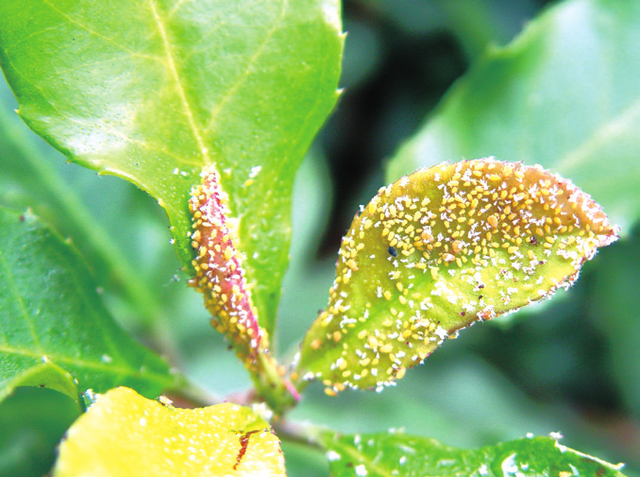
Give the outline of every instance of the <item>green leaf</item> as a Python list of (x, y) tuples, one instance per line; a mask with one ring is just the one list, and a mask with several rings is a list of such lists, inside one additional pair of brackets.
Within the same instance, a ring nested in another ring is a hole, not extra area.
[[(44, 387), (55, 390), (68, 396), (76, 400), (78, 399), (78, 392), (77, 385), (72, 375), (59, 366), (51, 362), (44, 355), (40, 364), (35, 363), (31, 360), (23, 361), (16, 359), (16, 356), (0, 356), (0, 363), (2, 370), (2, 381), (0, 381), (0, 400), (10, 394), (16, 387), (23, 386), (33, 386)], [(7, 355), (11, 355), (10, 351)]]
[(40, 224), (34, 216), (0, 209), (0, 399), (4, 397), (19, 385), (35, 385), (53, 388), (77, 399), (76, 383), (81, 391), (91, 387), (98, 393), (123, 383), (149, 395), (156, 395), (173, 381), (166, 364), (152, 353), (135, 342), (117, 326), (103, 305), (84, 262), (75, 250), (58, 236)]
[(570, 182), (537, 167), (500, 162), (489, 158), (436, 166), (416, 172), (381, 190), (354, 220), (341, 245), (335, 280), (327, 309), (319, 315), (304, 339), (298, 370), (304, 380), (321, 379), (330, 395), (347, 387), (383, 387), (404, 376), (406, 369), (420, 363), (448, 337), (457, 337), (457, 331), (479, 320), (487, 320), (550, 296), (560, 287), (568, 287), (576, 278), (583, 263), (594, 256), (596, 249), (617, 240), (617, 232), (598, 205)]
[(30, 1), (0, 3), (0, 62), (20, 105), (19, 113), (30, 127), (74, 161), (103, 173), (126, 178), (159, 200), (169, 216), (179, 255), (187, 269), (191, 270), (189, 194), (204, 165), (215, 164), (238, 226), (239, 247), (247, 256), (245, 266), (261, 324), (268, 332), (272, 331), (289, 242), (290, 195), (294, 174), (309, 144), (336, 101), (343, 38), (337, 0), (201, 2), (165, 1), (133, 2), (122, 0), (103, 2)]
[(448, 476), (496, 477), (509, 476), (528, 477), (547, 476), (560, 477), (583, 476), (622, 477), (621, 464), (613, 465), (588, 455), (569, 449), (550, 437), (535, 437), (516, 440), (474, 450), (459, 449), (447, 446), (433, 439), (390, 432), (386, 434), (352, 435), (337, 435), (333, 438), (327, 434), (323, 439), (333, 477), (382, 477), (397, 476), (401, 477)]
[(445, 161), (492, 155), (501, 160), (521, 160), (528, 164), (540, 164), (572, 179), (578, 186), (587, 191), (606, 209), (612, 220), (626, 228), (640, 217), (640, 170), (637, 166), (637, 153), (640, 148), (640, 95), (640, 59), (636, 46), (640, 41), (640, 3), (631, 1), (599, 0), (569, 0), (558, 4), (530, 23), (521, 35), (507, 47), (490, 49), (451, 90), (422, 130), (404, 146), (390, 163), (387, 177), (390, 182), (421, 167)]
[(60, 447), (60, 454), (53, 475), (57, 477), (70, 477), (90, 475), (111, 476), (197, 476), (254, 476), (258, 475), (285, 476), (284, 461), (277, 437), (272, 433), (270, 425), (251, 409), (230, 403), (197, 409), (176, 409), (166, 400), (159, 402), (145, 399), (128, 388), (118, 388), (98, 397), (97, 401), (72, 427)]
[[(71, 237), (84, 256), (91, 259), (92, 270), (100, 286), (111, 287), (123, 294), (135, 307), (137, 313), (148, 324), (153, 323), (162, 312), (148, 284), (142, 280), (101, 224), (94, 219), (72, 187), (46, 159), (35, 143), (33, 134), (28, 135), (26, 127), (10, 106), (0, 101), (0, 140), (2, 156), (0, 163), (0, 204), (17, 209), (30, 208), (42, 219), (63, 235)], [(0, 99), (11, 91), (3, 83), (0, 87)]]

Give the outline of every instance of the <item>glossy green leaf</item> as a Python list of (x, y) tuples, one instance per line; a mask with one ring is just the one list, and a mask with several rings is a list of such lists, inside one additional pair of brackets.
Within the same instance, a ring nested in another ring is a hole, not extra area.
[(426, 476), (451, 477), (465, 476), (474, 477), (569, 477), (582, 476), (623, 477), (621, 464), (613, 465), (593, 457), (565, 447), (552, 437), (534, 437), (507, 442), (474, 450), (459, 449), (447, 446), (433, 439), (396, 433), (383, 434), (331, 436), (323, 438), (333, 477), (387, 477), (391, 476), (406, 477), (422, 477)]
[(4, 397), (19, 385), (35, 385), (53, 388), (77, 399), (76, 382), (80, 391), (90, 388), (100, 392), (124, 383), (148, 395), (156, 395), (173, 381), (166, 364), (152, 353), (135, 342), (118, 327), (103, 305), (84, 262), (75, 250), (58, 236), (40, 224), (34, 216), (0, 209), (0, 398)]
[(640, 41), (640, 3), (631, 1), (601, 0), (568, 0), (558, 4), (530, 23), (519, 37), (506, 47), (490, 49), (451, 90), (421, 131), (404, 146), (390, 164), (387, 177), (390, 182), (421, 167), (447, 161), (492, 155), (501, 160), (521, 160), (528, 164), (540, 164), (561, 174), (592, 195), (607, 210), (611, 219), (625, 228), (640, 217), (640, 170), (637, 166), (640, 122), (640, 59), (636, 46)]
[(99, 397), (96, 403), (72, 426), (60, 447), (60, 454), (53, 473), (54, 477), (70, 477), (96, 475), (107, 477), (134, 476), (174, 477), (180, 475), (209, 477), (240, 476), (285, 476), (284, 461), (277, 437), (272, 432), (269, 423), (249, 408), (230, 403), (197, 409), (177, 409), (164, 399), (159, 402), (145, 399), (128, 388), (117, 388)]
[(10, 394), (16, 387), (23, 386), (33, 386), (44, 387), (55, 390), (77, 400), (79, 393), (76, 382), (71, 374), (64, 369), (49, 361), (46, 355), (42, 357), (41, 363), (36, 363), (26, 360), (25, 361), (19, 360), (14, 356), (1, 356), (0, 363), (2, 367), (2, 381), (0, 381), (0, 400)]
[(240, 249), (246, 254), (246, 270), (262, 326), (272, 331), (289, 241), (290, 195), (294, 174), (312, 138), (336, 102), (342, 38), (337, 0), (200, 2), (172, 0), (91, 2), (26, 0), (0, 3), (0, 60), (6, 76), (20, 103), (19, 115), (38, 133), (74, 161), (103, 173), (124, 177), (152, 195), (167, 210), (180, 257), (188, 270), (191, 266), (189, 194), (204, 165), (216, 164), (222, 187), (230, 198), (230, 210), (237, 222)]
[(321, 313), (305, 337), (298, 369), (303, 379), (322, 379), (330, 395), (347, 387), (382, 387), (403, 376), (407, 368), (418, 364), (446, 339), (477, 320), (487, 320), (550, 296), (560, 287), (568, 287), (576, 278), (583, 263), (594, 256), (596, 249), (617, 240), (617, 230), (594, 201), (570, 182), (537, 167), (500, 162), (489, 158), (436, 166), (416, 172), (381, 190), (354, 220), (342, 243), (328, 308)]

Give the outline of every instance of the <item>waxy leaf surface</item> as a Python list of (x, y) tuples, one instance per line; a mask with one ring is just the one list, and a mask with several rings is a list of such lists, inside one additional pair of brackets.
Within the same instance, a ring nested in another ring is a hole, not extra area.
[(168, 214), (179, 254), (187, 270), (191, 270), (189, 193), (204, 165), (216, 164), (222, 188), (229, 196), (229, 207), (237, 223), (239, 247), (246, 255), (245, 266), (262, 326), (270, 332), (274, 322), (289, 241), (290, 194), (295, 172), (311, 141), (336, 101), (343, 39), (337, 0), (274, 1), (268, 0), (212, 1), (151, 0), (142, 2), (114, 0), (108, 2), (27, 0), (19, 2), (0, 2), (0, 64), (20, 104), (19, 113), (29, 126), (72, 160), (103, 173), (126, 178), (156, 198)]
[(102, 303), (86, 265), (74, 248), (41, 224), (30, 214), (19, 214), (0, 207), (0, 400), (18, 386), (39, 386), (53, 388), (76, 399), (78, 395), (75, 380), (80, 391), (90, 388), (100, 392), (121, 384), (133, 387), (147, 395), (156, 395), (174, 381), (166, 364), (154, 354), (135, 342), (119, 328)]
[(90, 475), (99, 475), (104, 477), (137, 476), (171, 477), (180, 476), (224, 477), (260, 476), (271, 477), (285, 476), (284, 463), (278, 439), (272, 432), (268, 422), (248, 408), (229, 403), (198, 409), (177, 409), (161, 397), (161, 402), (146, 399), (127, 388), (116, 388), (101, 396), (70, 429), (60, 448), (60, 453), (53, 475), (57, 477), (72, 477)]
[(532, 477), (566, 477), (581, 476), (624, 477), (620, 470), (623, 465), (613, 465), (563, 446), (551, 437), (535, 437), (516, 440), (472, 450), (460, 449), (447, 446), (433, 439), (396, 433), (384, 434), (329, 436), (324, 439), (332, 477), (386, 477), (390, 476), (409, 477), (422, 477), (427, 476), (450, 477), (466, 476), (473, 477), (501, 477), (505, 476)]
[(488, 158), (451, 164), (444, 164), (418, 171), (381, 190), (353, 221), (340, 249), (335, 282), (330, 291), (329, 306), (319, 316), (305, 338), (298, 368), (302, 379), (322, 379), (330, 395), (347, 387), (382, 387), (403, 376), (407, 368), (418, 364), (447, 338), (475, 321), (490, 319), (551, 295), (557, 288), (569, 286), (577, 276), (582, 263), (594, 255), (597, 249), (617, 239), (617, 232), (598, 205), (570, 182), (537, 167), (501, 162)]
[(640, 44), (640, 2), (608, 0), (567, 0), (556, 4), (526, 25), (524, 31), (509, 45), (499, 48), (490, 48), (451, 89), (421, 130), (403, 147), (389, 164), (387, 181), (391, 182), (422, 167), (448, 161), (492, 155), (501, 160), (519, 160), (531, 165), (539, 164), (569, 178), (602, 205), (613, 221), (625, 229), (640, 218), (640, 169), (637, 165), (640, 146), (640, 58), (636, 45)]

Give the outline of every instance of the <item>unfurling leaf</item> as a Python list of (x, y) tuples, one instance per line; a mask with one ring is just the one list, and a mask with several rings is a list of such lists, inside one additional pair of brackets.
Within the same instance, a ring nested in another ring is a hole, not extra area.
[(244, 257), (238, 248), (238, 240), (227, 203), (229, 198), (220, 186), (219, 175), (214, 166), (209, 166), (202, 171), (202, 183), (194, 188), (189, 204), (193, 219), (192, 247), (196, 250), (197, 257), (192, 263), (197, 276), (189, 283), (204, 295), (205, 305), (213, 315), (213, 326), (233, 343), (240, 357), (250, 366), (258, 350), (261, 339), (266, 333), (258, 324), (257, 315), (246, 280), (246, 273), (243, 265)]
[(127, 388), (116, 388), (98, 397), (97, 401), (70, 429), (60, 448), (60, 454), (53, 475), (57, 477), (72, 477), (89, 475), (112, 476), (161, 476), (196, 475), (206, 477), (239, 476), (285, 476), (284, 463), (277, 438), (266, 421), (248, 408), (229, 403), (198, 409), (178, 409), (171, 406), (168, 400), (155, 401), (144, 398)]
[(246, 258), (242, 251), (241, 243), (236, 230), (237, 224), (228, 207), (228, 196), (221, 188), (219, 174), (213, 164), (202, 169), (202, 182), (193, 188), (189, 206), (193, 219), (192, 246), (197, 254), (192, 263), (196, 275), (189, 283), (203, 294), (205, 305), (212, 315), (212, 325), (231, 342), (237, 355), (250, 372), (259, 393), (278, 414), (294, 400), (298, 399), (297, 391), (283, 377), (274, 357), (270, 353), (268, 331), (261, 326), (258, 317), (258, 311), (252, 301), (251, 289), (247, 282), (244, 264)]
[(615, 241), (618, 233), (597, 204), (571, 183), (538, 167), (500, 162), (488, 158), (441, 165), (415, 172), (382, 189), (354, 220), (342, 243), (337, 266), (337, 277), (330, 291), (329, 306), (319, 315), (303, 342), (298, 371), (302, 379), (321, 378), (330, 395), (347, 387), (382, 387), (403, 376), (407, 368), (418, 364), (447, 338), (475, 321), (490, 319), (551, 295), (558, 287), (568, 287), (576, 278), (583, 262), (593, 257), (597, 249)]
[(382, 477), (393, 476), (412, 477), (435, 476), (444, 477), (471, 476), (475, 477), (512, 475), (525, 477), (544, 476), (573, 477), (578, 476), (624, 477), (620, 471), (621, 465), (613, 465), (561, 445), (553, 437), (534, 437), (506, 442), (473, 450), (459, 449), (447, 446), (433, 439), (396, 433), (383, 434), (326, 436), (324, 439), (332, 477)]

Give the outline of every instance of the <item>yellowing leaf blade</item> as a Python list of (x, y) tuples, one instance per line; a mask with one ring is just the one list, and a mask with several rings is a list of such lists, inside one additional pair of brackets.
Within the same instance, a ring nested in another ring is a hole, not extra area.
[(608, 245), (617, 238), (617, 232), (598, 205), (570, 182), (537, 167), (499, 162), (489, 158), (437, 166), (418, 171), (381, 190), (354, 220), (343, 241), (337, 266), (337, 278), (330, 292), (329, 306), (318, 318), (307, 335), (302, 349), (299, 371), (304, 379), (321, 378), (331, 394), (346, 387), (381, 387), (401, 378), (407, 369), (419, 363), (442, 343), (444, 339), (476, 321), (490, 319), (551, 295), (557, 288), (569, 286), (575, 279), (583, 262), (593, 257), (598, 247)]
[(248, 408), (229, 403), (198, 409), (178, 409), (169, 404), (146, 399), (127, 388), (116, 388), (98, 397), (97, 401), (70, 429), (60, 448), (60, 455), (54, 470), (54, 477), (67, 477), (85, 475), (115, 476), (132, 475), (157, 477), (183, 475), (214, 476), (285, 476), (284, 463), (277, 438), (266, 421)]

